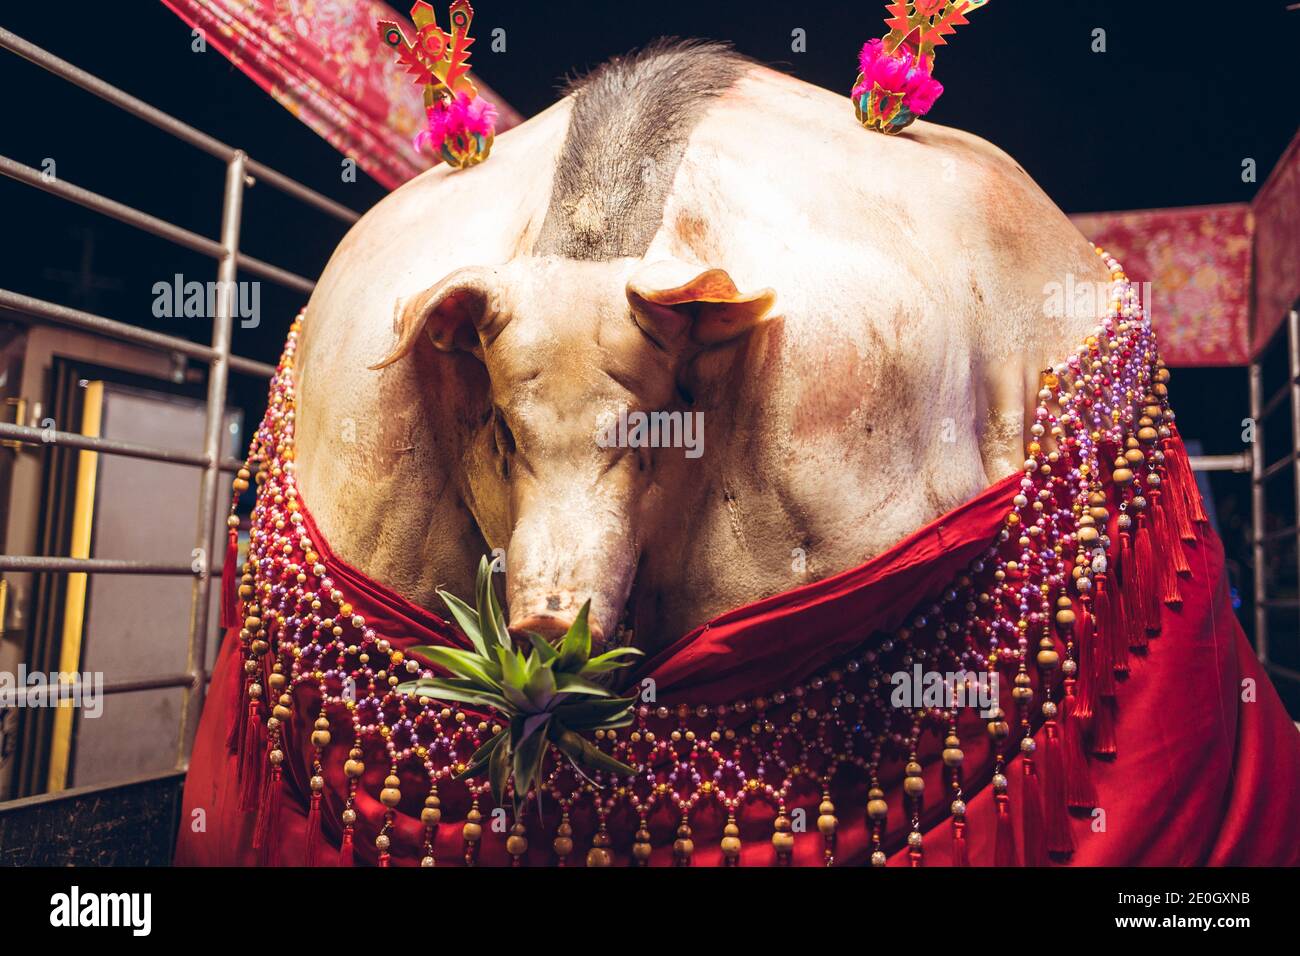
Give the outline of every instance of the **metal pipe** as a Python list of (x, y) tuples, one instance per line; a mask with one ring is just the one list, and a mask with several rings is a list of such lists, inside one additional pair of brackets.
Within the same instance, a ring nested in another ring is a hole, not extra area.
[(47, 681), (38, 686), (17, 687), (11, 692), (0, 696), (0, 702), (7, 706), (47, 706), (56, 702), (73, 700), (87, 693), (110, 695), (189, 686), (194, 682), (191, 674), (170, 674), (153, 677), (145, 677), (103, 682), (98, 688), (79, 679), (55, 683)]
[(1296, 454), (1293, 450), (1282, 458), (1267, 465), (1264, 469), (1261, 476), (1264, 481), (1267, 481), (1291, 466), (1296, 459)]
[(1265, 503), (1263, 431), (1263, 422), (1261, 417), (1263, 384), (1262, 386), (1262, 365), (1257, 361), (1249, 366), (1249, 390), (1250, 410), (1254, 425), (1253, 442), (1251, 448), (1251, 495), (1253, 583), (1256, 655), (1261, 662), (1268, 664), (1268, 646), (1265, 565)]
[[(0, 27), (0, 46), (164, 131), (173, 136), (228, 163), (235, 153), (234, 148), (182, 122), (112, 85)], [(302, 185), (273, 169), (252, 161), (245, 161), (248, 172), (271, 185), (346, 223), (354, 222), (360, 217), (358, 213)]]
[[(208, 238), (101, 195), (58, 179), (47, 178), (38, 170), (0, 155), (0, 173), (120, 221), (204, 255), (219, 259), (225, 254), (222, 245)], [(309, 294), (315, 286), (311, 280), (251, 256), (237, 256), (237, 263), (250, 272)]]
[(1188, 456), (1191, 469), (1197, 472), (1226, 471), (1245, 473), (1251, 471), (1251, 454), (1246, 452), (1236, 454), (1220, 455)]
[(0, 555), (0, 572), (72, 573), (83, 572), (116, 574), (167, 575), (199, 575), (202, 571), (196, 571), (192, 563), (147, 561), (123, 559), (79, 558), (58, 556)]
[(91, 437), (79, 434), (4, 423), (0, 423), (0, 440), (11, 440), (33, 445), (57, 445), (140, 459), (186, 465), (206, 467), (210, 462), (204, 455), (161, 448), (110, 439)]
[[(192, 584), (191, 629), (186, 669), (194, 676), (182, 708), (177, 763), (179, 769), (187, 765), (206, 689), (200, 678), (206, 657), (212, 577), (208, 570), (212, 566), (213, 526), (217, 513), (222, 484), (219, 467), (233, 323), (232, 296), (218, 296), (212, 331), (212, 346), (216, 354), (211, 363), (208, 384), (204, 448), (209, 464), (203, 471), (197, 518), (196, 541), (205, 571)], [(245, 154), (237, 150), (228, 163), (223, 201), (221, 235), (224, 254), (218, 266), (217, 280), (221, 283), (232, 283), (237, 276), (243, 193), (246, 175)]]
[(1266, 418), (1272, 415), (1289, 396), (1291, 388), (1296, 385), (1294, 373), (1291, 377), (1291, 381), (1283, 384), (1268, 399), (1263, 405), (1261, 413), (1261, 418)]
[(1272, 676), (1285, 678), (1293, 682), (1300, 682), (1300, 671), (1273, 663), (1269, 663), (1266, 668)]
[(250, 158), (246, 164), (249, 171), (257, 180), (266, 182), (277, 189), (306, 203), (347, 224), (355, 223), (360, 217), (359, 213), (301, 184), (281, 173)]
[[(135, 326), (0, 288), (0, 309), (9, 310), (25, 318), (32, 318), (110, 337), (123, 341), (210, 362), (216, 353), (210, 346), (177, 337), (142, 329)], [(238, 356), (231, 356), (230, 363), (232, 370), (255, 377), (270, 378), (275, 370), (273, 365)]]
[(265, 262), (257, 258), (240, 254), (237, 258), (239, 268), (285, 286), (310, 295), (316, 285), (313, 281), (289, 271)]
[(218, 259), (223, 253), (220, 243), (101, 195), (56, 178), (47, 178), (40, 171), (0, 155), (0, 173), (9, 177), (118, 220), (196, 252)]

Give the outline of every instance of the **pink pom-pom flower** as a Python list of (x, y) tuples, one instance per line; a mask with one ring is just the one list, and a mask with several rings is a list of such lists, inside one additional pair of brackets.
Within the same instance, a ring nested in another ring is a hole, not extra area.
[(463, 91), (449, 99), (437, 101), (427, 109), (427, 127), (415, 136), (414, 145), (417, 150), (428, 148), (440, 154), (449, 164), (461, 167), (474, 164), (485, 158), (490, 149), (498, 113), (492, 103), (478, 96), (471, 97)]
[(931, 76), (925, 57), (918, 62), (910, 51), (901, 47), (892, 54), (885, 54), (882, 39), (872, 39), (864, 45), (859, 58), (862, 80), (853, 88), (852, 95), (856, 102), (870, 95), (877, 86), (887, 94), (901, 95), (903, 106), (915, 116), (925, 115), (943, 91), (943, 86)]

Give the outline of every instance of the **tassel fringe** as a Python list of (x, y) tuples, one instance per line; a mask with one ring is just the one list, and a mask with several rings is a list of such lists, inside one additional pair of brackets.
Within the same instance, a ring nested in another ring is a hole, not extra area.
[(995, 833), (995, 867), (1013, 867), (1017, 865), (1017, 855), (1015, 833), (1010, 806), (1010, 799), (1006, 793), (995, 794), (995, 810), (996, 814)]
[(1080, 718), (1076, 716), (1070, 706), (1072, 690), (1071, 682), (1066, 681), (1066, 706), (1062, 711), (1067, 715), (1061, 722), (1062, 755), (1066, 785), (1066, 803), (1071, 808), (1090, 809), (1096, 805), (1097, 800), (1095, 788), (1091, 780), (1083, 745), (1083, 735)]
[(1067, 802), (1067, 782), (1062, 742), (1060, 736), (1062, 728), (1056, 721), (1048, 720), (1044, 727), (1044, 750), (1042, 792), (1045, 827), (1045, 841), (1048, 852), (1065, 854), (1074, 852), (1074, 844), (1070, 830)]
[(1042, 786), (1032, 759), (1023, 759), (1022, 821), (1024, 844), (1024, 863), (1026, 867), (1047, 865), (1048, 861), (1044, 833), (1045, 826), (1041, 792)]
[(257, 809), (262, 791), (262, 776), (261, 771), (264, 761), (264, 749), (261, 745), (261, 726), (257, 701), (251, 701), (248, 707), (238, 769), (238, 781), (240, 793), (239, 809), (244, 812), (252, 812)]
[(240, 577), (238, 562), (238, 531), (232, 528), (229, 532), (222, 568), (220, 612), (220, 625), (223, 631), (239, 625), (240, 613), (238, 592)]
[(1102, 756), (1113, 756), (1117, 751), (1115, 732), (1115, 707), (1116, 703), (1114, 697), (1104, 697), (1100, 700), (1097, 712), (1092, 723), (1092, 753)]
[(310, 867), (319, 866), (318, 851), (322, 841), (321, 806), (321, 796), (319, 792), (313, 791), (310, 800), (310, 805), (307, 820), (307, 830), (305, 852), (306, 865)]
[(957, 867), (969, 867), (969, 860), (965, 835), (966, 823), (964, 819), (955, 817), (952, 822), (952, 866)]

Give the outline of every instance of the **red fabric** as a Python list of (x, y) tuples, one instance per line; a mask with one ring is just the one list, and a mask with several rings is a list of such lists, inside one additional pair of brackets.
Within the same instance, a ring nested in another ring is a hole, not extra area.
[(1300, 229), (1300, 133), (1298, 133), (1251, 204), (1255, 225), (1255, 264), (1254, 329), (1252, 343), (1253, 354), (1257, 355), (1265, 347), (1300, 296)]
[[(380, 18), (405, 23), (405, 18), (380, 0), (166, 0), (162, 2), (190, 26), (204, 30), (205, 41), (344, 155), (353, 159), (380, 184), (392, 190), (439, 161), (435, 155), (415, 150), (413, 139), (426, 123), (422, 91), (399, 65), (394, 54), (381, 41), (376, 24)], [(498, 107), (497, 133), (519, 124), (523, 118), (476, 76), (479, 93)], [(490, 55), (486, 38), (474, 51)], [(437, 13), (443, 26), (447, 25), (445, 7)]]
[(1091, 240), (1124, 263), (1129, 275), (1150, 277), (1142, 292), (1146, 307), (1159, 338), (1161, 355), (1171, 367), (1246, 365), (1250, 359), (1252, 219), (1248, 204), (1235, 204), (1073, 215), (1070, 220)]
[[(1207, 525), (1197, 524), (1197, 543), (1187, 548), (1191, 575), (1180, 579), (1181, 609), (1162, 607), (1163, 629), (1145, 651), (1130, 655), (1128, 677), (1118, 682), (1115, 758), (1088, 760), (1099, 809), (1069, 819), (1074, 865), (1300, 865), (1300, 817), (1274, 795), (1300, 784), (1300, 736), (1259, 666), (1231, 610), (1220, 542)], [(988, 543), (1001, 521), (1018, 475), (1008, 478), (859, 568), (725, 614), (687, 636), (641, 668), (658, 682), (660, 699), (715, 703), (780, 689), (833, 660), (874, 632), (895, 627), (915, 605), (931, 596)], [(272, 859), (252, 846), (256, 814), (238, 811), (237, 758), (225, 746), (237, 703), (237, 633), (231, 629), (221, 650), (187, 778), (176, 863), (186, 865), (252, 865)], [(308, 531), (339, 584), (378, 632), (400, 648), (431, 642), (464, 644), (464, 639), (440, 618), (405, 601), (331, 555), (308, 518)], [(286, 866), (306, 863), (312, 705), (300, 701), (287, 734), (284, 793), (273, 820), (275, 862)], [(990, 781), (991, 757), (983, 723), (975, 713), (959, 730), (967, 756), (965, 852), (971, 866), (993, 865), (997, 813)], [(831, 794), (841, 811), (834, 858), (841, 864), (863, 864), (869, 853), (864, 814), (866, 782), (842, 774)], [(341, 769), (350, 742), (337, 735), (325, 753), (321, 857), (337, 860), (346, 780)], [(376, 798), (386, 772), (381, 761), (369, 758), (357, 801), (357, 862), (373, 863), (383, 808)], [(469, 796), (452, 788), (442, 790), (444, 823), (438, 830), (438, 865), (461, 863), (461, 828)], [(414, 865), (421, 854), (420, 800), (403, 798), (395, 826), (392, 863)], [(773, 863), (772, 818), (756, 810), (741, 818), (742, 866)], [(923, 819), (925, 865), (950, 864), (953, 844), (945, 806), (934, 803)], [(696, 865), (717, 865), (723, 815), (707, 805), (692, 815)], [(551, 806), (545, 828), (532, 821), (527, 864), (554, 863), (551, 845), (557, 814)], [(811, 822), (794, 846), (793, 863), (818, 866), (824, 862), (823, 841)], [(656, 864), (669, 865), (674, 818), (665, 812), (650, 819)], [(1026, 845), (1019, 808), (1025, 780), (1017, 757), (1007, 772), (1018, 854)], [(610, 818), (614, 863), (626, 864), (635, 820)], [(573, 865), (581, 865), (593, 828), (591, 819), (575, 813)], [(502, 840), (484, 839), (477, 863), (508, 864)], [(929, 793), (941, 792), (937, 753), (921, 753)], [(902, 768), (883, 767), (881, 783), (895, 804)], [(895, 847), (906, 830), (895, 813), (884, 843)], [(820, 795), (811, 788), (790, 806), (816, 806)], [(422, 797), (421, 782), (413, 773), (401, 789)], [(890, 865), (910, 865), (905, 847), (891, 855)]]

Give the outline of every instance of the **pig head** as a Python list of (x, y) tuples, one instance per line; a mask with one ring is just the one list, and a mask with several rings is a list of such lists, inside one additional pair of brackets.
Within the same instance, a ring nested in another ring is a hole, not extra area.
[(401, 305), (397, 321), (398, 345), (375, 368), (387, 367), (420, 347), (471, 354), (485, 368), (488, 412), (462, 463), (467, 503), (488, 545), (505, 551), (507, 605), (511, 630), (555, 637), (564, 633), (588, 598), (593, 639), (603, 640), (620, 622), (643, 550), (642, 528), (655, 526), (680, 493), (656, 480), (657, 449), (614, 425), (640, 413), (690, 414), (689, 372), (700, 353), (738, 340), (771, 315), (776, 297), (771, 289), (740, 291), (725, 271), (673, 260), (647, 264), (632, 258), (598, 262), (527, 256), (501, 266), (461, 268)]

